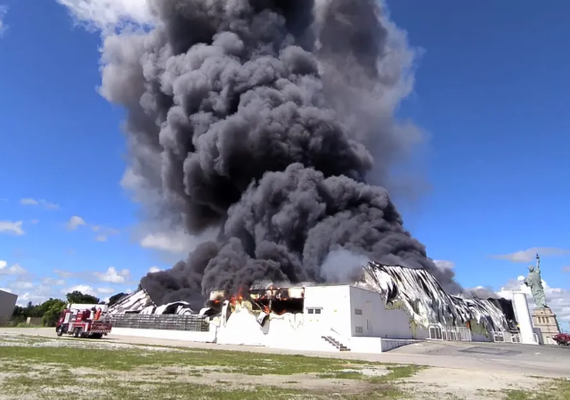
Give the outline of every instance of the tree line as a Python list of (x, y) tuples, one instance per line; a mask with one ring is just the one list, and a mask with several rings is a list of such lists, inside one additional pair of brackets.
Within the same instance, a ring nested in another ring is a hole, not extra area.
[(88, 294), (84, 294), (78, 290), (67, 294), (65, 300), (52, 298), (34, 306), (30, 301), (26, 307), (16, 306), (12, 315), (11, 325), (16, 325), (21, 324), (26, 322), (28, 317), (35, 318), (41, 318), (43, 326), (51, 327), (55, 326), (61, 312), (65, 309), (66, 305), (70, 303), (83, 304), (106, 304), (110, 307), (128, 294), (120, 292), (112, 296), (107, 303), (96, 297)]

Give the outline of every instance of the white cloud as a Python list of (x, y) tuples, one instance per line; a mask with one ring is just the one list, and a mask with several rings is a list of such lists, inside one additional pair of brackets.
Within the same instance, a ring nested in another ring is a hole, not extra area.
[(72, 216), (66, 225), (68, 230), (72, 231), (77, 229), (79, 226), (83, 226), (87, 224), (86, 223), (84, 219), (78, 216)]
[(455, 267), (455, 263), (451, 261), (445, 260), (433, 260), (437, 267), (438, 267), (441, 269), (452, 269)]
[(211, 228), (205, 231), (201, 235), (191, 236), (186, 234), (182, 231), (150, 233), (145, 235), (139, 242), (142, 247), (152, 249), (179, 254), (186, 254), (192, 251), (200, 244), (209, 240), (214, 240), (219, 230)]
[(30, 198), (24, 198), (20, 200), (20, 204), (23, 205), (31, 205), (36, 206), (38, 205), (38, 201), (34, 199)]
[(19, 276), (24, 275), (28, 272), (27, 271), (17, 263), (9, 267), (8, 268), (8, 264), (6, 261), (0, 260), (0, 275), (15, 276)]
[(42, 278), (42, 284), (50, 286), (61, 286), (65, 284), (65, 280), (61, 279), (56, 279), (49, 277), (46, 277)]
[(150, 267), (148, 271), (149, 273), (153, 273), (160, 272), (161, 270), (161, 268), (155, 266), (151, 266), (153, 267)]
[[(562, 288), (555, 288), (551, 287), (543, 280), (543, 285), (546, 297), (547, 304), (557, 316), (559, 323), (567, 325), (570, 321), (570, 290)], [(509, 299), (512, 299), (512, 291), (521, 291), (526, 294), (531, 310), (535, 308), (534, 301), (531, 294), (530, 288), (523, 283), (525, 276), (519, 276), (516, 280), (514, 279), (507, 282), (498, 293), (499, 296)]]
[(111, 235), (116, 235), (120, 233), (119, 230), (113, 228), (109, 228), (98, 225), (94, 225), (90, 227), (94, 232), (98, 233), (98, 234), (95, 239), (97, 241), (102, 242), (106, 242)]
[(91, 227), (94, 232), (98, 232), (103, 233), (107, 235), (114, 235), (119, 233), (119, 230), (112, 228), (102, 227), (104, 226), (98, 225), (92, 225), (92, 227)]
[(183, 253), (185, 246), (185, 242), (181, 236), (171, 236), (161, 233), (156, 234), (149, 234), (145, 236), (141, 239), (140, 244), (142, 247), (147, 248), (164, 251), (175, 253)]
[(0, 5), (0, 36), (2, 36), (5, 31), (6, 31), (8, 27), (5, 22), (5, 17), (9, 9), (8, 7), (4, 5)]
[(50, 296), (46, 295), (48, 294), (43, 294), (34, 290), (33, 292), (26, 292), (22, 294), (18, 294), (17, 305), (24, 307), (26, 306), (28, 302), (32, 302), (34, 304), (39, 304), (49, 299)]
[(57, 2), (67, 8), (76, 23), (84, 26), (90, 30), (99, 30), (104, 33), (109, 33), (129, 27), (152, 24), (152, 15), (147, 0), (57, 0)]
[(42, 303), (50, 298), (59, 298), (65, 300), (65, 295), (70, 292), (77, 291), (98, 297), (105, 297), (118, 291), (109, 287), (94, 287), (84, 283), (64, 288), (65, 281), (61, 279), (55, 279), (48, 277), (41, 278), (41, 283), (36, 283), (25, 281), (14, 281), (9, 283), (7, 288), (0, 289), (18, 295), (17, 305), (26, 306), (30, 301), (34, 304)]
[(492, 258), (507, 260), (514, 262), (524, 262), (526, 263), (534, 261), (537, 253), (541, 256), (558, 256), (563, 255), (570, 254), (570, 251), (564, 249), (548, 247), (534, 247), (526, 250), (523, 250), (512, 253), (499, 255), (491, 255)]
[(74, 273), (73, 272), (56, 269), (53, 272), (58, 276), (62, 278), (68, 278), (74, 275)]
[(53, 203), (49, 202), (43, 199), (39, 199), (39, 200), (32, 198), (23, 198), (19, 201), (21, 205), (30, 206), (41, 206), (47, 209), (58, 209), (60, 205)]
[(95, 272), (94, 274), (99, 280), (104, 282), (119, 283), (124, 283), (128, 278), (130, 273), (128, 269), (124, 269), (118, 272), (114, 266), (110, 266), (105, 273)]
[(34, 304), (38, 304), (43, 302), (50, 298), (62, 298), (57, 293), (53, 291), (53, 287), (46, 285), (42, 284), (34, 285), (24, 284), (26, 292), (22, 293), (21, 292), (17, 293), (18, 297), (17, 304), (21, 306), (26, 306), (28, 302), (32, 302)]
[(32, 289), (34, 286), (32, 282), (22, 281), (17, 281), (10, 283), (10, 287), (11, 287), (18, 290), (23, 290)]
[(26, 234), (22, 227), (23, 223), (23, 221), (0, 221), (0, 233), (4, 233), (18, 235), (18, 236)]
[(61, 289), (61, 293), (65, 295), (68, 293), (75, 292), (73, 291), (78, 291), (84, 294), (88, 294), (90, 295), (97, 296), (97, 294), (96, 290), (92, 287), (88, 285), (82, 284), (78, 284), (80, 285), (75, 285), (70, 287), (66, 289)]
[(112, 288), (106, 287), (100, 287), (96, 289), (98, 294), (112, 294), (116, 292), (116, 290)]
[(112, 294), (116, 292), (116, 290), (112, 288), (108, 287), (101, 287), (95, 288), (89, 285), (85, 284), (79, 284), (70, 287), (66, 289), (61, 290), (61, 293), (64, 294), (70, 293), (74, 291), (78, 291), (84, 294), (87, 294), (98, 297), (102, 294)]

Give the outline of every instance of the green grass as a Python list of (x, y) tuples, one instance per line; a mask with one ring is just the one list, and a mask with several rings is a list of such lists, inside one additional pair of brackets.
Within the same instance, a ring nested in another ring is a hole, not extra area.
[(392, 365), (385, 365), (385, 367), (388, 371), (388, 373), (384, 375), (374, 376), (369, 376), (360, 372), (357, 370), (339, 371), (329, 372), (323, 374), (319, 374), (318, 377), (325, 379), (353, 379), (366, 381), (372, 383), (386, 383), (398, 380), (409, 378), (413, 376), (418, 372), (426, 368), (425, 366), (411, 365), (396, 366)]
[[(136, 346), (132, 348), (109, 348), (77, 347), (75, 342), (74, 347), (41, 347), (33, 345), (47, 339), (18, 338), (18, 342), (10, 341), (11, 346), (0, 346), (0, 374), (4, 374), (0, 384), (0, 392), (16, 399), (23, 395), (41, 399), (52, 399), (66, 394), (66, 398), (82, 397), (80, 393), (69, 393), (69, 388), (85, 388), (90, 395), (120, 400), (204, 399), (346, 399), (350, 400), (381, 399), (402, 399), (405, 394), (390, 382), (397, 379), (412, 376), (419, 368), (414, 366), (401, 366), (328, 358), (313, 357), (181, 348), (170, 348), (166, 351), (148, 346)], [(316, 376), (332, 375), (337, 379), (346, 379), (348, 384), (358, 378), (363, 381), (355, 388), (339, 390), (321, 384), (318, 390), (300, 390), (304, 374), (321, 383)], [(389, 368), (387, 376), (369, 377), (357, 372), (352, 375), (344, 375), (343, 370), (357, 370), (363, 368)], [(233, 376), (232, 382), (214, 378), (209, 383), (208, 376), (211, 372)], [(275, 380), (268, 383), (266, 375), (277, 376), (278, 388)], [(294, 378), (287, 380), (286, 375)]]
[[(53, 340), (43, 338), (20, 336), (0, 339), (0, 392), (4, 397), (16, 400), (21, 397), (46, 400), (63, 397), (70, 399), (96, 397), (108, 400), (140, 400), (213, 399), (228, 400), (257, 399), (294, 400), (298, 399), (395, 400), (415, 399), (414, 394), (399, 384), (404, 381), (413, 381), (413, 377), (426, 366), (383, 364), (342, 359), (202, 349), (181, 348), (158, 346), (119, 346), (94, 340), (57, 339), (57, 342), (69, 341), (70, 346), (37, 346)], [(542, 391), (507, 390), (489, 394), (491, 399), (520, 400), (570, 400), (570, 381), (551, 380), (544, 384), (537, 380), (537, 386), (544, 387)], [(443, 394), (422, 392), (420, 398), (459, 399), (451, 393)], [(366, 375), (362, 369), (379, 370), (379, 375)]]
[(321, 373), (350, 368), (354, 366), (380, 365), (371, 363), (359, 362), (352, 362), (345, 360), (302, 356), (298, 355), (278, 355), (242, 352), (236, 352), (217, 350), (203, 350), (181, 349), (174, 351), (158, 351), (146, 349), (102, 349), (67, 347), (15, 347), (0, 347), (0, 361), (8, 361), (18, 363), (61, 364), (73, 369), (78, 367), (102, 369), (110, 371), (130, 371), (141, 367), (150, 368), (158, 366), (165, 367), (174, 366), (189, 367), (196, 366), (205, 367), (209, 366), (222, 369), (238, 370), (242, 373), (250, 375), (261, 375), (265, 374), (282, 375), (317, 373)]
[(503, 392), (506, 394), (505, 400), (566, 400), (570, 399), (570, 380), (553, 380), (548, 384), (542, 386), (542, 390), (537, 390), (532, 392), (523, 390), (507, 390)]

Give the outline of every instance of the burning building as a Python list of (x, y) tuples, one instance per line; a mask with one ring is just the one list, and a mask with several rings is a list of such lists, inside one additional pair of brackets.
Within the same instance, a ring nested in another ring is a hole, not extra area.
[[(123, 313), (159, 314), (169, 310), (171, 314), (187, 315), (206, 321), (209, 326), (207, 332), (177, 334), (179, 338), (225, 344), (266, 346), (270, 347), (329, 351), (348, 350), (363, 352), (379, 352), (417, 340), (432, 339), (438, 340), (491, 341), (500, 336), (518, 334), (511, 301), (500, 299), (481, 299), (456, 296), (447, 293), (431, 273), (425, 270), (386, 265), (370, 262), (363, 267), (361, 279), (349, 285), (314, 285), (279, 287), (270, 284), (262, 287), (256, 285), (233, 294), (224, 290), (212, 290), (204, 308), (195, 314), (182, 302), (170, 303), (158, 308), (143, 289), (116, 304), (110, 312), (115, 315)], [(131, 330), (124, 334), (137, 334)]]

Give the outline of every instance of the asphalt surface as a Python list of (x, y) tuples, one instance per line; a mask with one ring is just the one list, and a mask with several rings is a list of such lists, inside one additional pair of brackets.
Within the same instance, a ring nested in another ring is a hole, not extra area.
[[(104, 341), (119, 343), (141, 344), (254, 352), (280, 354), (299, 354), (322, 357), (364, 360), (378, 362), (428, 365), (433, 367), (471, 369), (493, 372), (501, 372), (558, 378), (570, 378), (570, 348), (559, 346), (537, 346), (517, 344), (484, 343), (468, 342), (434, 342), (428, 341), (406, 346), (381, 354), (372, 354), (348, 352), (309, 352), (275, 349), (262, 347), (222, 345), (162, 339), (120, 336), (110, 334)], [(20, 334), (34, 336), (57, 338), (53, 328), (0, 328), (0, 333)]]

